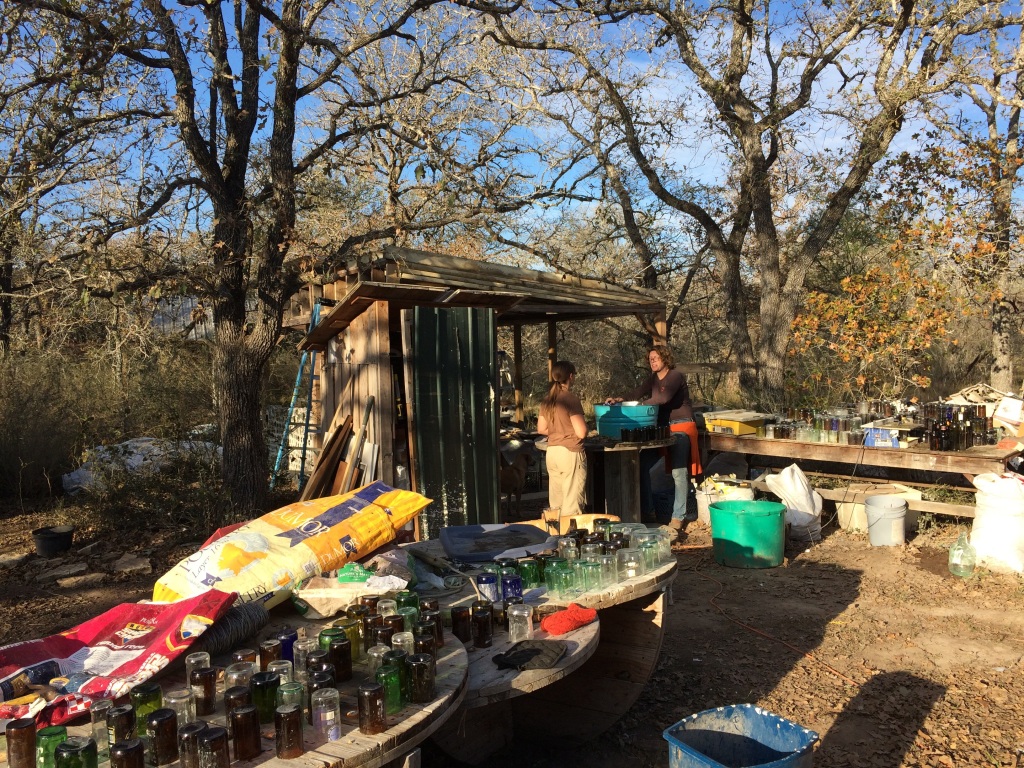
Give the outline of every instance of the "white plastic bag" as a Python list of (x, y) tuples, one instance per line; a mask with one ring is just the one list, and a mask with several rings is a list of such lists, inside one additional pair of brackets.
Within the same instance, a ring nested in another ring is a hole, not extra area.
[(978, 561), (993, 570), (1024, 572), (1024, 482), (1017, 476), (982, 473), (973, 480), (977, 490), (975, 517), (972, 525), (970, 542), (975, 548)]
[(816, 542), (821, 541), (821, 523), (822, 497), (811, 486), (806, 476), (796, 464), (792, 464), (780, 472), (766, 477), (766, 483), (771, 491), (780, 498), (787, 508), (785, 519), (791, 525), (790, 538), (797, 541)]

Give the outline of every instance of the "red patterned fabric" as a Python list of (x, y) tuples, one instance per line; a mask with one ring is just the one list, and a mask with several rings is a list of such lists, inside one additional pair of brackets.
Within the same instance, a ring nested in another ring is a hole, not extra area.
[(566, 609), (556, 612), (545, 617), (541, 622), (540, 628), (552, 635), (561, 635), (597, 620), (597, 610), (584, 608), (572, 602)]

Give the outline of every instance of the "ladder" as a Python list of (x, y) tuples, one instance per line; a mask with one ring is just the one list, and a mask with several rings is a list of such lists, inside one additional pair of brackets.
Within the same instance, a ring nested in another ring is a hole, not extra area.
[[(316, 372), (317, 350), (304, 350), (301, 356), (281, 439), (274, 464), (269, 487), (273, 489), (282, 466), (287, 464), (287, 458), (293, 449), (300, 448), (298, 486), (300, 492), (307, 479), (305, 469), (309, 444), (309, 435), (320, 430), (312, 428), (313, 398), (315, 385), (319, 378)], [(315, 302), (312, 309), (309, 327), (309, 331), (313, 330), (319, 322), (320, 302)], [(290, 439), (294, 432), (294, 427), (302, 427), (301, 446), (291, 444)], [(305, 403), (304, 414), (299, 420), (295, 420), (296, 408), (304, 398)]]

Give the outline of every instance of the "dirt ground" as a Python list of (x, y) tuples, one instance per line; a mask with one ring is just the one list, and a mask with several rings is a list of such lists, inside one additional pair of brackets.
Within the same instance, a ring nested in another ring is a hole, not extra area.
[[(600, 768), (668, 765), (670, 751), (661, 731), (690, 714), (725, 704), (755, 703), (821, 734), (814, 763), (817, 768), (885, 768), (929, 766), (1014, 766), (1024, 749), (1024, 710), (1017, 705), (1024, 688), (1024, 591), (1020, 577), (980, 571), (966, 581), (948, 574), (945, 555), (960, 531), (954, 524), (931, 528), (900, 548), (871, 548), (865, 537), (827, 526), (823, 542), (805, 551), (792, 550), (783, 567), (763, 570), (726, 569), (712, 561), (710, 531), (695, 524), (686, 547), (677, 552), (679, 565), (659, 666), (640, 700), (609, 733), (582, 747), (534, 744), (526, 734), (487, 763), (496, 768), (528, 765)], [(63, 630), (118, 603), (147, 598), (155, 578), (197, 545), (160, 534), (111, 541), (85, 529), (76, 534), (76, 547), (60, 563), (85, 562), (93, 583), (63, 587), (41, 574), (61, 564), (31, 555), (17, 566), (0, 565), (0, 645)], [(0, 512), (0, 558), (32, 551), (30, 530), (53, 521), (47, 513)], [(111, 565), (127, 552), (150, 560), (153, 573), (111, 574)], [(423, 765), (446, 767), (456, 765), (428, 743), (424, 748)]]

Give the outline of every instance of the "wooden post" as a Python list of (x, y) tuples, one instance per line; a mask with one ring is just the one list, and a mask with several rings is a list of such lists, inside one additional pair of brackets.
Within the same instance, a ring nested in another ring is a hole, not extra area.
[(557, 343), (556, 324), (554, 320), (548, 320), (548, 380), (550, 383), (551, 379), (553, 365), (557, 360)]
[(653, 340), (655, 345), (662, 345), (667, 346), (667, 321), (665, 311), (661, 310), (654, 315), (654, 322), (656, 331)]
[(522, 325), (517, 323), (513, 327), (513, 375), (515, 406), (515, 421), (524, 425), (523, 369), (522, 334)]

